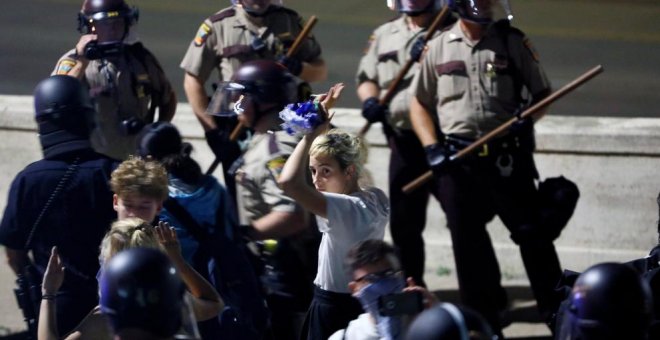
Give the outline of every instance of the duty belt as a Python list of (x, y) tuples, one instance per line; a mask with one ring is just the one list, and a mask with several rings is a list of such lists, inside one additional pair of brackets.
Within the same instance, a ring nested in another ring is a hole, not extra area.
[[(496, 155), (514, 150), (519, 148), (519, 142), (516, 136), (507, 135), (507, 136), (502, 137), (483, 144), (475, 150), (472, 154), (478, 157), (486, 157)], [(445, 143), (450, 147), (452, 147), (459, 151), (471, 145), (476, 140), (463, 137), (451, 135), (445, 135)]]

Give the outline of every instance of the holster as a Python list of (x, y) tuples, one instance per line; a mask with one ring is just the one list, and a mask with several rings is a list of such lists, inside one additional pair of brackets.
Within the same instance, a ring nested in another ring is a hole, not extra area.
[(576, 184), (562, 176), (549, 178), (539, 183), (538, 190), (540, 209), (540, 221), (545, 228), (544, 233), (549, 239), (553, 240), (557, 238), (570, 219), (575, 209), (580, 195), (579, 190)]

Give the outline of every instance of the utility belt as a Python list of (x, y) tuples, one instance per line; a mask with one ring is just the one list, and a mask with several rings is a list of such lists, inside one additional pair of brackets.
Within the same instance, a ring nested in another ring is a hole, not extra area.
[[(532, 155), (532, 149), (522, 144), (518, 136), (509, 134), (509, 135), (492, 140), (482, 145), (468, 155), (462, 158), (464, 164), (478, 167), (485, 171), (494, 171), (501, 177), (510, 177), (513, 173), (515, 167), (518, 174), (527, 173), (534, 178), (538, 178), (538, 172), (534, 163)], [(472, 144), (475, 140), (452, 135), (445, 135), (445, 145), (452, 154), (456, 153)]]
[[(488, 157), (496, 157), (502, 154), (506, 154), (517, 153), (523, 151), (521, 144), (517, 136), (511, 135), (510, 134), (503, 137), (497, 138), (485, 143), (475, 150), (469, 156), (481, 158)], [(457, 152), (473, 144), (477, 140), (464, 137), (452, 135), (445, 135), (445, 145), (450, 148), (450, 150)]]

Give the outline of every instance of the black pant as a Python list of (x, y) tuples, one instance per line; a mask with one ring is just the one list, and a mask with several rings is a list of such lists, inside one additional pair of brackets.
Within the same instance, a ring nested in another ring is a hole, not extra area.
[(354, 298), (348, 293), (339, 293), (328, 291), (315, 287), (313, 299), (304, 322), (302, 334), (300, 339), (305, 340), (327, 339), (336, 331), (346, 328), (350, 322), (364, 312), (358, 300)]
[(396, 134), (391, 133), (389, 139), (391, 152), (389, 168), (390, 222), (390, 230), (394, 245), (398, 248), (403, 271), (407, 277), (412, 277), (418, 285), (425, 285), (423, 278), (425, 265), (425, 247), (422, 235), (425, 227), (427, 207), (430, 192), (434, 187), (432, 181), (408, 194), (404, 193), (401, 188), (429, 170), (424, 150), (419, 140), (413, 131), (402, 131)]
[[(474, 155), (459, 162), (445, 175), (439, 178), (437, 182), (440, 200), (451, 234), (461, 298), (464, 303), (481, 313), (489, 322), (495, 331), (501, 330), (499, 313), (506, 308), (507, 296), (500, 283), (501, 277), (500, 270), (486, 225), (495, 215), (499, 216), (511, 234), (511, 238), (519, 245), (522, 259), (541, 314), (547, 314), (556, 310), (558, 303), (553, 289), (561, 276), (561, 270), (558, 257), (551, 239), (540, 237), (537, 233), (540, 227), (538, 202), (535, 184), (536, 171), (531, 154), (514, 149), (484, 157)], [(496, 164), (500, 156), (513, 161), (513, 171), (508, 177), (502, 176)]]

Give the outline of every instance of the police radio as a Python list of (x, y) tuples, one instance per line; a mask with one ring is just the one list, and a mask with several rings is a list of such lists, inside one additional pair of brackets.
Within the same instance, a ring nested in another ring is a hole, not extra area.
[(89, 60), (96, 60), (113, 56), (119, 55), (122, 50), (123, 44), (121, 41), (117, 42), (110, 42), (100, 43), (96, 40), (92, 40), (86, 45), (84, 49), (84, 56)]

